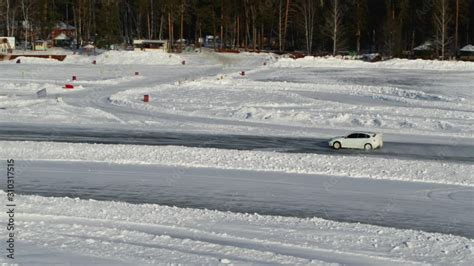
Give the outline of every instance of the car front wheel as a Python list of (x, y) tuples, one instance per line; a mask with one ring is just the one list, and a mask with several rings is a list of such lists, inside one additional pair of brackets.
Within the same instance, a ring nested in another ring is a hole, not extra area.
[(339, 142), (334, 142), (333, 144), (333, 148), (337, 150), (341, 148), (341, 143)]
[(365, 144), (364, 147), (365, 150), (372, 150), (372, 145), (370, 144)]

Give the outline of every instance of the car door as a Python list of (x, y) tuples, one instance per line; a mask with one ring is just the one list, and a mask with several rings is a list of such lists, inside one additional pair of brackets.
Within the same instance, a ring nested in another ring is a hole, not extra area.
[(358, 148), (363, 149), (366, 143), (370, 143), (370, 136), (366, 134), (358, 134), (357, 143), (356, 148)]
[(354, 134), (351, 134), (346, 137), (345, 136), (344, 143), (341, 145), (345, 148), (355, 148), (357, 146), (358, 138), (358, 134), (356, 133), (352, 133)]

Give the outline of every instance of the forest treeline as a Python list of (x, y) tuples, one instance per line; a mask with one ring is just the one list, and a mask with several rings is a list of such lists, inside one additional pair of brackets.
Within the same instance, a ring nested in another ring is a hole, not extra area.
[(173, 40), (186, 39), (191, 43), (198, 43), (198, 39), (208, 35), (217, 36), (215, 45), (222, 48), (270, 49), (284, 51), (300, 50), (309, 54), (320, 53), (329, 53), (334, 54), (344, 51), (361, 52), (378, 52), (393, 56), (400, 56), (427, 41), (432, 43), (438, 56), (443, 57), (455, 55), (462, 46), (472, 42), (474, 31), (474, 0), (0, 0), (0, 35), (13, 36), (20, 40), (29, 39), (49, 39), (54, 26), (60, 21), (74, 26), (75, 35), (81, 43), (93, 42), (101, 48), (113, 44), (129, 44), (135, 39), (164, 39)]

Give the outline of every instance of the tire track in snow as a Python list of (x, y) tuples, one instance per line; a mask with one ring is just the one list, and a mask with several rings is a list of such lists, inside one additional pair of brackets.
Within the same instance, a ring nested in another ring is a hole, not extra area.
[[(68, 224), (72, 227), (79, 225), (89, 227), (96, 227), (113, 228), (120, 231), (123, 236), (125, 230), (133, 235), (140, 233), (147, 235), (162, 237), (164, 236), (181, 241), (191, 241), (197, 243), (203, 243), (213, 246), (214, 252), (175, 248), (171, 248), (165, 244), (161, 245), (145, 243), (139, 241), (121, 240), (115, 240), (110, 237), (104, 238), (98, 237), (94, 240), (112, 242), (158, 249), (169, 249), (180, 252), (203, 256), (208, 256), (218, 258), (224, 258), (249, 263), (266, 263), (266, 260), (253, 260), (219, 251), (228, 247), (242, 253), (246, 251), (254, 251), (264, 254), (270, 252), (274, 256), (291, 257), (306, 260), (309, 262), (315, 261), (329, 263), (360, 265), (397, 265), (402, 264), (407, 265), (418, 264), (404, 260), (349, 252), (345, 252), (315, 247), (296, 246), (296, 245), (253, 238), (252, 239), (225, 234), (217, 234), (212, 232), (191, 228), (176, 226), (170, 226), (130, 222), (125, 222), (106, 219), (100, 219), (26, 213), (21, 213), (22, 222), (35, 222), (48, 221), (49, 225), (60, 224)], [(72, 229), (68, 236), (77, 237)], [(194, 247), (196, 244), (190, 243)], [(91, 239), (89, 236), (84, 238)]]

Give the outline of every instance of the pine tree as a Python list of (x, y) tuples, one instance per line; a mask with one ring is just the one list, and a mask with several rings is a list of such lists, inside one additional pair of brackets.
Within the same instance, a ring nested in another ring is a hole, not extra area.
[(98, 11), (101, 15), (99, 16), (97, 21), (99, 26), (97, 31), (98, 35), (97, 45), (100, 47), (106, 47), (112, 44), (119, 43), (121, 41), (120, 26), (120, 21), (119, 2), (112, 0), (101, 0), (99, 6), (99, 11)]

